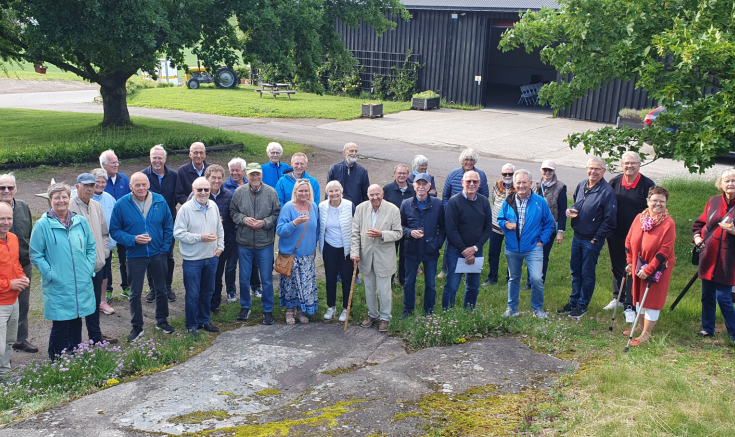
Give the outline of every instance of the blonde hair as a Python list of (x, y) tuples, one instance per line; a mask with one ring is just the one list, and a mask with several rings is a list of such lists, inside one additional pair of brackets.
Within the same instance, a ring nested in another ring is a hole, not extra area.
[(309, 189), (309, 200), (310, 202), (314, 202), (314, 192), (310, 182), (308, 179), (298, 179), (295, 183), (292, 192), (292, 196), (291, 201), (293, 202), (294, 201), (297, 190), (301, 185), (307, 185)]
[(729, 169), (725, 169), (721, 174), (716, 181), (715, 185), (720, 191), (724, 192), (725, 190), (723, 186), (722, 181), (727, 177), (731, 176), (735, 176), (735, 169), (731, 168)]

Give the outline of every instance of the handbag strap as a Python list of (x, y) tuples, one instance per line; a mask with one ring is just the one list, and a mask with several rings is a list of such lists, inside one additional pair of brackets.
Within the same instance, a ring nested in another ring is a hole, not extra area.
[[(300, 238), (294, 250), (294, 254), (295, 253), (299, 246), (302, 240), (306, 230), (308, 226), (308, 220), (307, 223), (305, 225), (304, 230), (303, 230)], [(311, 205), (309, 204), (308, 214), (310, 219), (310, 207)]]
[[(706, 222), (702, 229), (704, 230), (706, 235), (705, 236), (700, 244), (700, 246), (696, 245), (694, 246), (696, 247), (700, 247), (708, 238), (714, 234), (714, 230), (708, 234), (706, 233), (707, 229), (707, 224)], [(727, 210), (723, 217), (722, 217), (718, 220), (721, 221), (726, 217), (729, 216), (732, 211), (735, 210), (735, 205), (728, 210)]]

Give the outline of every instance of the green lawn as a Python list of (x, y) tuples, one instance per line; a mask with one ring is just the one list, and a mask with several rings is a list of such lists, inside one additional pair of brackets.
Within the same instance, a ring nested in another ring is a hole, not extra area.
[[(266, 93), (262, 98), (252, 90), (257, 87), (241, 86), (233, 90), (224, 90), (209, 86), (203, 86), (194, 91), (184, 87), (145, 89), (128, 98), (128, 105), (133, 106), (173, 109), (187, 111), (233, 116), (261, 118), (320, 118), (340, 120), (346, 120), (360, 117), (363, 100), (354, 98), (312, 94), (299, 91), (289, 99), (285, 95), (281, 95), (275, 100)], [(410, 102), (384, 102), (384, 113), (392, 113), (410, 109)]]
[(47, 65), (47, 70), (46, 74), (36, 73), (32, 64), (24, 63), (18, 65), (3, 64), (7, 71), (7, 76), (0, 67), (0, 80), (6, 79), (23, 80), (63, 81), (83, 81), (83, 79), (74, 73), (67, 72), (63, 72), (58, 68), (52, 65)]

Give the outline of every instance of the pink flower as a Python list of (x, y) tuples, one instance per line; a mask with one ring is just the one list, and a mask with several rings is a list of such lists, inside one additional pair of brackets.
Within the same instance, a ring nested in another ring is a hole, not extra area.
[(653, 228), (653, 226), (654, 220), (650, 217), (646, 217), (642, 218), (642, 223), (641, 228), (644, 232), (649, 231)]

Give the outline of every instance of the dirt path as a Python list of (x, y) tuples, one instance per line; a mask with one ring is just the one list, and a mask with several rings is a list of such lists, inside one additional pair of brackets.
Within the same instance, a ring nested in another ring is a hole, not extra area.
[(0, 94), (13, 94), (30, 93), (53, 92), (63, 91), (90, 90), (99, 89), (99, 85), (81, 81), (56, 81), (34, 80), (20, 80), (13, 78), (12, 73), (10, 79), (3, 75), (0, 78)]

